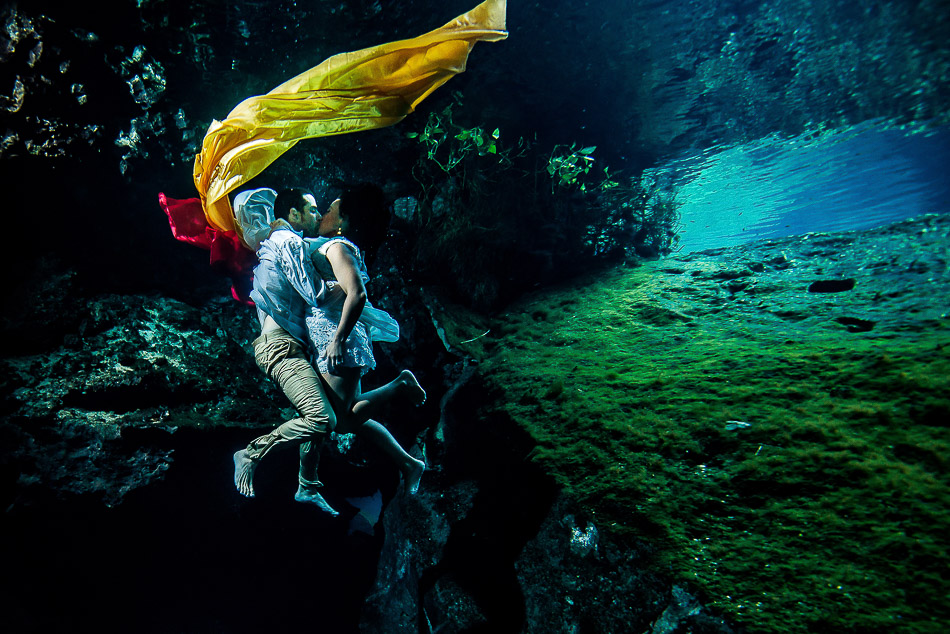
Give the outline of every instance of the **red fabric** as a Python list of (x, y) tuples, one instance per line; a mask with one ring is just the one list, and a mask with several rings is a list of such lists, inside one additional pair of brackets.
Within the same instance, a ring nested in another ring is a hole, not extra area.
[(210, 251), (210, 263), (213, 269), (230, 277), (232, 281), (232, 296), (237, 300), (253, 306), (249, 296), (251, 288), (252, 271), (258, 262), (256, 255), (244, 245), (235, 232), (215, 230), (208, 225), (199, 198), (193, 198), (180, 200), (167, 197), (162, 193), (158, 193), (159, 204), (168, 217), (172, 233), (175, 238)]
[(173, 236), (177, 239), (207, 249), (211, 248), (213, 230), (208, 226), (199, 198), (193, 198), (181, 200), (166, 197), (163, 193), (159, 193), (159, 203), (168, 217)]

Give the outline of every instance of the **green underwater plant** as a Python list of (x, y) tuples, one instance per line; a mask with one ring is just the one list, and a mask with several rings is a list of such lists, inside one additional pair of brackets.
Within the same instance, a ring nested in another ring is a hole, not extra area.
[(569, 146), (559, 145), (555, 147), (547, 161), (546, 169), (552, 180), (552, 186), (568, 187), (577, 185), (582, 191), (586, 191), (586, 184), (581, 181), (581, 177), (590, 173), (595, 160), (592, 155), (597, 146), (592, 146), (576, 149), (576, 143)]
[(462, 101), (457, 94), (452, 104), (430, 113), (423, 128), (405, 135), (421, 150), (411, 172), (421, 188), (418, 211), (421, 225), (415, 244), (416, 269), (431, 282), (450, 288), (455, 300), (487, 311), (509, 300), (528, 287), (574, 274), (604, 262), (669, 253), (677, 240), (678, 212), (672, 191), (656, 186), (647, 176), (621, 178), (607, 167), (596, 166), (595, 146), (558, 145), (550, 152), (542, 153), (536, 140), (507, 142), (498, 127), (460, 124)]
[[(441, 110), (430, 112), (425, 125), (421, 132), (410, 132), (405, 135), (407, 139), (415, 140), (423, 146), (426, 159), (448, 175), (470, 154), (481, 156), (494, 155), (500, 164), (510, 163), (510, 156), (516, 148), (502, 148), (499, 141), (501, 132), (497, 127), (490, 133), (480, 126), (475, 126), (470, 128), (459, 125), (453, 119), (453, 108), (461, 101), (457, 95), (455, 104), (451, 103)], [(519, 141), (519, 146), (523, 145), (524, 141)]]

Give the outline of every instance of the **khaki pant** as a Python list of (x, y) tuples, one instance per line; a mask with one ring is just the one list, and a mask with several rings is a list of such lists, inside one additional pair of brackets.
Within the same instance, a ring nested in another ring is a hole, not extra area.
[(318, 484), (316, 472), (320, 447), (327, 433), (336, 427), (336, 417), (328, 401), (319, 376), (306, 358), (302, 345), (285, 330), (279, 328), (261, 335), (253, 343), (256, 363), (271, 379), (277, 383), (301, 416), (284, 423), (271, 432), (252, 441), (247, 447), (248, 458), (259, 461), (272, 450), (290, 443), (300, 444), (300, 481), (305, 484)]

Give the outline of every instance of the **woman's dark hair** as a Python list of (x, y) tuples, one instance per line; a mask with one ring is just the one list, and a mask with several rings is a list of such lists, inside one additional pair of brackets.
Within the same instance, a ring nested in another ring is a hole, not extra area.
[(302, 210), (306, 204), (304, 197), (308, 192), (300, 188), (282, 189), (277, 196), (274, 205), (274, 212), (275, 218), (280, 219), (287, 220), (291, 208)]
[(348, 220), (348, 227), (345, 233), (345, 237), (355, 243), (363, 253), (368, 264), (373, 260), (378, 249), (385, 239), (389, 228), (391, 213), (390, 206), (384, 193), (380, 187), (371, 183), (363, 183), (346, 189), (340, 197), (340, 216)]

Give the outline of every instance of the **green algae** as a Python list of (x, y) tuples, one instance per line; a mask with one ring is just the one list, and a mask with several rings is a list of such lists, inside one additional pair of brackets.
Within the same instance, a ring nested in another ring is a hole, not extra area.
[[(950, 618), (947, 547), (950, 524), (950, 491), (946, 471), (950, 434), (950, 333), (945, 325), (895, 333), (856, 333), (831, 320), (817, 327), (783, 315), (782, 327), (711, 310), (701, 317), (661, 306), (649, 271), (620, 271), (525, 300), (485, 325), (490, 335), (458, 346), (482, 360), (483, 375), (502, 389), (505, 402), (498, 404), (538, 441), (532, 456), (617, 539), (647, 539), (662, 546), (654, 565), (670, 571), (703, 595), (708, 605), (755, 632), (939, 632)], [(470, 322), (446, 335), (454, 342), (467, 341), (481, 326)]]

